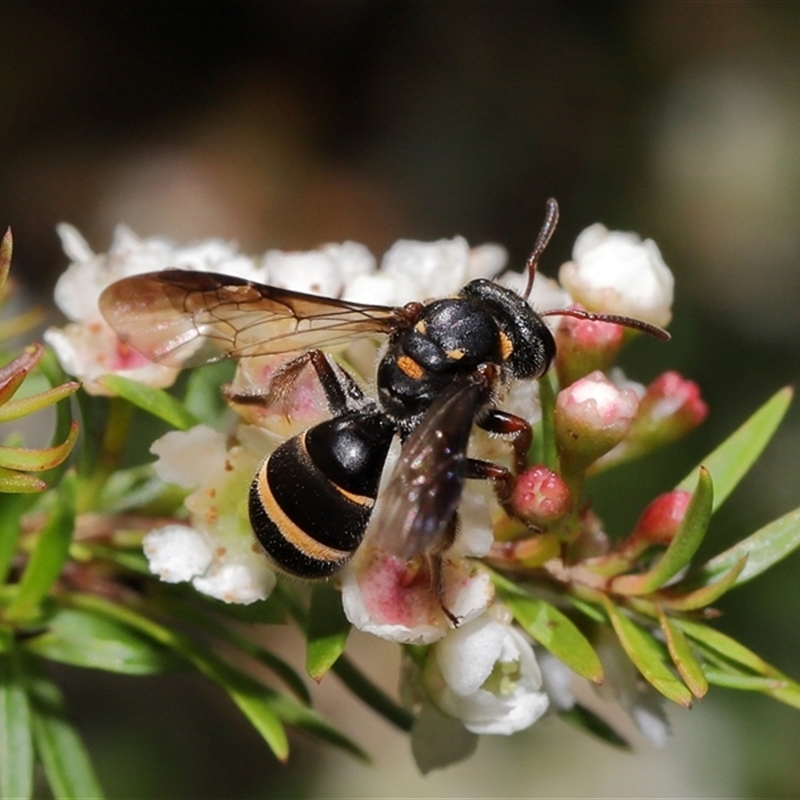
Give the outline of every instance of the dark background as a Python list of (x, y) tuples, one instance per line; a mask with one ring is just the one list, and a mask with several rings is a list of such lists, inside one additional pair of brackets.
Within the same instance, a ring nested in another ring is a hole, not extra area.
[[(244, 252), (260, 253), (269, 247), (311, 248), (324, 241), (361, 240), (378, 255), (398, 238), (432, 239), (462, 234), (472, 243), (500, 241), (520, 265), (538, 232), (547, 196), (561, 201), (562, 222), (542, 265), (553, 276), (580, 230), (596, 221), (655, 239), (678, 281), (672, 344), (637, 343), (624, 362), (631, 377), (644, 382), (671, 367), (700, 382), (713, 413), (706, 424), (684, 443), (597, 482), (597, 503), (612, 530), (625, 532), (649, 497), (668, 488), (774, 391), (797, 378), (800, 364), (800, 3), (764, 2), (302, 2), (5, 2), (0, 5), (0, 222), (15, 229), (15, 273), (45, 300), (65, 263), (54, 228), (59, 220), (76, 224), (98, 253), (108, 248), (115, 224), (123, 221), (141, 235), (166, 234), (182, 242), (213, 236), (236, 239)], [(799, 796), (800, 776), (795, 766), (800, 715), (767, 699), (716, 690), (693, 711), (672, 714), (677, 733), (666, 749), (622, 756), (550, 721), (517, 738), (485, 741), (474, 761), (423, 781), (414, 774), (406, 741), (328, 686), (319, 703), (375, 754), (377, 766), (366, 768), (297, 740), (290, 766), (278, 768), (256, 736), (215, 691), (199, 679), (118, 680), (101, 675), (67, 672), (70, 701), (111, 797), (461, 796)], [(800, 677), (800, 563), (796, 557), (725, 600), (720, 625), (795, 677)], [(778, 439), (714, 520), (708, 552), (722, 548), (799, 504), (800, 414), (793, 410)], [(394, 682), (396, 650), (358, 641), (371, 670)]]

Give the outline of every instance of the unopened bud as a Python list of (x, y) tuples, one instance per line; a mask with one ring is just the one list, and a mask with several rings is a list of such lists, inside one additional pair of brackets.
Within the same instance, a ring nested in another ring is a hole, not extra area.
[(561, 455), (574, 467), (586, 467), (618, 444), (626, 435), (636, 414), (638, 398), (634, 390), (621, 389), (612, 383), (600, 371), (595, 371), (559, 392), (556, 402), (555, 415), (556, 438)]
[(692, 496), (690, 492), (682, 490), (676, 490), (659, 496), (648, 505), (640, 516), (630, 537), (630, 541), (635, 540), (642, 543), (669, 545), (680, 527)]
[(673, 371), (668, 371), (657, 378), (648, 386), (640, 400), (638, 410), (624, 442), (600, 462), (603, 467), (629, 460), (671, 443), (684, 435), (700, 424), (708, 414), (708, 407), (701, 397), (698, 385)]
[(655, 435), (660, 439), (666, 438), (670, 440), (678, 438), (701, 423), (707, 415), (708, 407), (701, 397), (699, 387), (695, 382), (685, 379), (678, 372), (668, 371), (657, 378), (648, 386), (641, 400), (632, 433)]
[(538, 528), (545, 529), (566, 515), (572, 509), (572, 498), (566, 483), (559, 475), (542, 465), (537, 465), (523, 472), (518, 478), (511, 500), (511, 506), (516, 515)]
[(556, 367), (560, 385), (564, 387), (596, 370), (604, 371), (611, 366), (623, 342), (624, 330), (622, 326), (606, 322), (572, 317), (564, 315), (555, 335), (557, 348)]

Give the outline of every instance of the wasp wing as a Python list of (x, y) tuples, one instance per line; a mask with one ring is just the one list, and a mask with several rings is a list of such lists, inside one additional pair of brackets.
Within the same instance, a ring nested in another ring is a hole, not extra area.
[(380, 499), (374, 531), (375, 541), (388, 550), (406, 559), (425, 552), (437, 552), (445, 549), (450, 542), (451, 528), (462, 494), (468, 466), (467, 449), (473, 421), (482, 401), (483, 389), (471, 380), (452, 384), (438, 396), (403, 446), (398, 462)]
[(228, 275), (169, 269), (127, 277), (107, 287), (99, 297), (100, 312), (120, 339), (155, 362), (175, 367), (197, 366), (230, 357), (241, 358), (344, 345), (357, 338), (376, 333), (391, 333), (403, 323), (402, 309), (353, 303), (271, 287)]

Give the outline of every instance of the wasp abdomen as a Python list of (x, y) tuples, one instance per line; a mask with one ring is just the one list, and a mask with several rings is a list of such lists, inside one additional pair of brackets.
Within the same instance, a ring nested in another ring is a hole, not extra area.
[(329, 420), (281, 444), (261, 466), (251, 486), (249, 501), (250, 519), (258, 541), (275, 564), (286, 572), (305, 578), (321, 578), (335, 573), (350, 557), (362, 541), (377, 493), (383, 466), (395, 429), (385, 415), (356, 412)]

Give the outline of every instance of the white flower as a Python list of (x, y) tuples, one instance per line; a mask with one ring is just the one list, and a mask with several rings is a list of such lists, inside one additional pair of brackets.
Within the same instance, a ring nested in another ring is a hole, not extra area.
[[(473, 559), (487, 553), (493, 541), (490, 507), (491, 491), (487, 486), (468, 486), (463, 495), (459, 512), (460, 526), (456, 542), (445, 554), (441, 563), (441, 594), (437, 591), (428, 561), (423, 556), (407, 561), (397, 553), (397, 544), (389, 531), (381, 531), (372, 526), (353, 560), (342, 572), (342, 597), (344, 610), (351, 623), (359, 629), (388, 640), (416, 644), (429, 644), (442, 638), (453, 626), (452, 615), (462, 623), (474, 619), (486, 610), (494, 598), (494, 588), (488, 573), (478, 568)], [(384, 484), (391, 475), (397, 454), (391, 452), (384, 470)], [(374, 519), (380, 519), (380, 493), (374, 513)]]
[(542, 676), (531, 644), (510, 622), (510, 613), (504, 606), (496, 605), (480, 617), (457, 628), (432, 647), (423, 670), (423, 682), (434, 704), (444, 713), (461, 720), (469, 731), (479, 734), (510, 734), (528, 727), (541, 717), (547, 709), (549, 700), (542, 688)]
[(346, 242), (342, 244), (328, 244), (318, 250), (303, 252), (285, 252), (277, 250), (270, 250), (265, 254), (263, 262), (268, 282), (276, 287), (329, 297), (339, 297), (345, 286), (360, 276), (371, 274), (375, 269), (375, 259), (365, 246), (352, 242)]
[(107, 390), (95, 381), (104, 374), (119, 374), (151, 386), (166, 387), (174, 383), (178, 370), (153, 363), (127, 345), (120, 342), (100, 314), (98, 304), (99, 295), (108, 285), (128, 276), (173, 267), (191, 270), (215, 271), (263, 282), (264, 272), (257, 268), (253, 260), (239, 254), (234, 245), (214, 238), (185, 248), (179, 248), (168, 240), (156, 237), (141, 239), (125, 226), (117, 226), (109, 253), (96, 255), (74, 227), (63, 224), (57, 227), (64, 249), (72, 263), (57, 281), (54, 295), (56, 303), (70, 321), (64, 328), (50, 328), (43, 337), (54, 349), (65, 371), (81, 379), (87, 392), (94, 394), (109, 394)]
[(432, 243), (397, 242), (384, 257), (382, 270), (377, 271), (375, 258), (364, 245), (349, 241), (339, 244), (326, 244), (317, 250), (305, 252), (269, 251), (258, 260), (241, 254), (233, 243), (211, 238), (182, 248), (161, 237), (140, 238), (124, 225), (117, 227), (108, 254), (95, 254), (74, 226), (62, 224), (57, 229), (71, 263), (56, 284), (55, 301), (70, 322), (64, 328), (52, 328), (44, 335), (67, 372), (81, 379), (90, 394), (109, 394), (96, 380), (105, 374), (119, 374), (154, 387), (170, 387), (177, 375), (177, 370), (152, 363), (127, 345), (120, 343), (98, 311), (98, 297), (108, 285), (128, 276), (169, 268), (215, 272), (298, 291), (380, 305), (392, 305), (455, 293), (470, 279), (494, 274), (505, 264), (505, 250), (494, 244), (471, 249), (461, 237)]
[(488, 244), (471, 249), (462, 237), (431, 242), (399, 240), (384, 254), (379, 271), (361, 273), (348, 283), (342, 295), (346, 300), (382, 305), (401, 305), (411, 301), (418, 301), (445, 296), (457, 292), (470, 280), (480, 277), (491, 277), (502, 269), (506, 261), (506, 252), (501, 246)]
[(152, 530), (145, 538), (143, 548), (151, 572), (159, 576), (162, 581), (169, 583), (185, 582), (204, 574), (213, 561), (213, 546), (207, 534), (185, 525), (174, 524)]
[(256, 264), (254, 259), (239, 253), (237, 249), (232, 243), (217, 239), (209, 239), (175, 250), (171, 262), (167, 266), (193, 271), (208, 272), (216, 272), (258, 282), (265, 282), (266, 275), (262, 267)]
[(670, 731), (670, 725), (663, 707), (663, 697), (650, 684), (645, 682), (623, 649), (613, 631), (602, 626), (598, 630), (593, 643), (602, 663), (604, 672), (604, 681), (597, 689), (600, 694), (615, 699), (629, 715), (639, 730), (656, 746), (664, 746)]
[(249, 484), (260, 460), (277, 444), (277, 440), (260, 430), (242, 425), (237, 432), (240, 443), (229, 448), (223, 435), (206, 426), (198, 426), (188, 431), (173, 431), (156, 440), (151, 449), (159, 458), (154, 465), (155, 472), (164, 480), (194, 490), (185, 500), (189, 515), (189, 525), (172, 525), (152, 531), (145, 537), (144, 548), (151, 570), (166, 582), (190, 581), (198, 591), (226, 602), (247, 604), (268, 597), (277, 581), (266, 557), (255, 544), (246, 509)]
[(494, 596), (494, 587), (488, 574), (463, 558), (444, 558), (442, 565), (443, 594), (440, 598), (427, 565), (414, 562), (410, 564), (397, 556), (375, 547), (367, 541), (359, 550), (353, 562), (342, 572), (342, 602), (347, 619), (357, 628), (387, 640), (411, 644), (429, 644), (442, 638), (452, 627), (452, 621), (444, 611), (443, 604), (452, 616), (460, 620), (470, 620), (480, 615), (490, 604)]
[(467, 275), (469, 251), (468, 243), (461, 236), (450, 240), (441, 240), (434, 242), (422, 242), (403, 240), (396, 242), (383, 256), (381, 268), (384, 273), (394, 278), (401, 294), (400, 303), (444, 296), (465, 284)]
[(547, 651), (543, 650), (539, 652), (538, 662), (542, 675), (543, 687), (552, 703), (557, 709), (568, 710), (575, 706), (576, 699), (572, 687), (578, 676), (558, 658)]
[[(555, 280), (537, 272), (529, 299), (530, 305), (539, 312), (547, 310), (568, 308), (572, 303), (572, 299), (568, 291), (561, 286)], [(508, 271), (502, 274), (497, 282), (506, 287), (515, 290), (518, 294), (522, 295), (527, 287), (528, 275), (524, 273)], [(559, 318), (553, 317), (548, 319), (548, 325), (555, 323)]]
[(671, 318), (671, 306), (673, 301), (674, 279), (656, 244), (649, 239), (643, 242), (636, 234), (610, 231), (598, 223), (586, 229), (578, 236), (573, 249), (573, 260), (562, 265), (559, 275), (560, 282), (570, 293), (576, 302), (583, 304), (588, 310), (624, 315), (662, 326), (667, 325)]
[(95, 395), (109, 395), (109, 391), (96, 381), (104, 375), (117, 374), (154, 387), (163, 388), (173, 385), (179, 370), (154, 363), (127, 345), (120, 342), (110, 327), (101, 319), (97, 318), (85, 323), (69, 323), (62, 328), (49, 328), (43, 335), (44, 341), (52, 347), (65, 372), (80, 379), (87, 393)]

